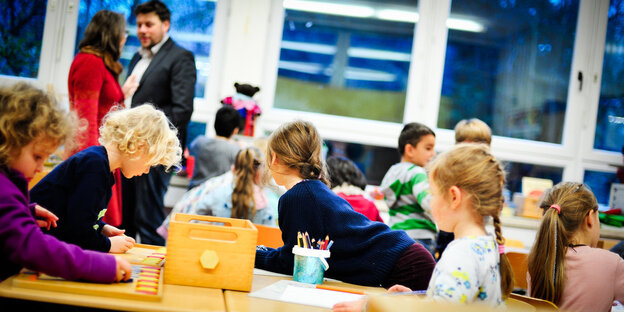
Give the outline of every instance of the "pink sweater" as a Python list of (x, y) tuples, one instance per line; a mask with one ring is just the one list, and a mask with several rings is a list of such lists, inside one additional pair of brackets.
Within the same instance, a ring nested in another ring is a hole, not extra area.
[(607, 250), (585, 246), (578, 246), (580, 247), (569, 248), (566, 254), (565, 265), (565, 269), (566, 279), (561, 301), (558, 305), (561, 311), (610, 311), (614, 300), (624, 302), (624, 260), (614, 253)]

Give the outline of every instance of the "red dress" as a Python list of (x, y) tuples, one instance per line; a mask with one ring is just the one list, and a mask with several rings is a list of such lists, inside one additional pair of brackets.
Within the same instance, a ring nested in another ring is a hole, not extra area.
[[(77, 113), (78, 117), (87, 121), (87, 131), (79, 138), (77, 148), (72, 154), (93, 145), (98, 145), (99, 131), (103, 118), (114, 105), (123, 104), (124, 96), (122, 89), (117, 79), (106, 67), (103, 59), (93, 54), (79, 52), (73, 60), (70, 70), (68, 80), (69, 100), (71, 109)], [(122, 210), (121, 199), (121, 172), (117, 169), (114, 173), (115, 179), (111, 200), (103, 221), (117, 227), (121, 222)]]

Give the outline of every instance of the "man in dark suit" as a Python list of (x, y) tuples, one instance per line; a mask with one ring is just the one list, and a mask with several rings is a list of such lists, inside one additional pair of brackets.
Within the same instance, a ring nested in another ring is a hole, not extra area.
[[(136, 7), (137, 36), (142, 46), (130, 61), (128, 73), (130, 73), (128, 80), (139, 82), (131, 101), (131, 108), (148, 102), (162, 110), (177, 129), (183, 150), (186, 142), (186, 130), (192, 114), (196, 75), (196, 68), (193, 54), (176, 44), (168, 35), (171, 13), (163, 2), (156, 0), (151, 0)], [(167, 190), (172, 172), (165, 172), (163, 167), (153, 167), (148, 174), (124, 181), (122, 192), (123, 198), (123, 226), (127, 235), (139, 234), (140, 243), (164, 245), (165, 241), (156, 231), (165, 218), (164, 205), (164, 196)]]

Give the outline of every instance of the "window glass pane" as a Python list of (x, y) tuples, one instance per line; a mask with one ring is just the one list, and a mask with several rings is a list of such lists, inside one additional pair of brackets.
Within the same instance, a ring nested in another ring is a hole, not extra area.
[(563, 168), (538, 165), (514, 162), (504, 162), (505, 170), (507, 174), (507, 189), (512, 193), (522, 192), (522, 177), (532, 177), (536, 178), (549, 179), (553, 181), (553, 185), (562, 182)]
[[(203, 97), (207, 80), (210, 65), (209, 60), (216, 9), (216, 1), (194, 0), (165, 0), (164, 2), (171, 11), (171, 27), (168, 34), (176, 43), (194, 53), (197, 72), (197, 82), (195, 88), (195, 97)], [(125, 78), (125, 71), (133, 55), (140, 47), (140, 43), (137, 37), (136, 28), (136, 17), (133, 12), (134, 8), (144, 1), (122, 0), (108, 0), (102, 1), (82, 0), (80, 6), (76, 42), (76, 53), (78, 52), (77, 47), (92, 16), (101, 9), (107, 9), (124, 14), (127, 18), (127, 29), (129, 33), (120, 61), (124, 66), (124, 73), (120, 79), (122, 83)]]
[(620, 0), (612, 0), (609, 7), (606, 39), (603, 66), (601, 85), (601, 90), (596, 125), (594, 148), (619, 152), (624, 146), (621, 138), (624, 137), (624, 82), (621, 77), (624, 77), (624, 1)]
[(596, 197), (599, 204), (607, 206), (609, 203), (609, 198), (610, 194), (611, 184), (618, 183), (617, 178), (615, 173), (607, 172), (596, 171), (586, 170), (584, 173), (584, 183), (588, 185)]
[(491, 126), (494, 135), (556, 143), (561, 142), (579, 4), (576, 0), (550, 0), (502, 1), (480, 0), (453, 0), (447, 25), (449, 30), (438, 122), (438, 128), (452, 129), (460, 119), (478, 117)]
[(16, 0), (12, 1), (0, 1), (0, 75), (14, 76), (32, 78), (36, 78), (38, 74), (46, 11), (47, 1)]
[(400, 161), (400, 157), (396, 148), (392, 148), (343, 142), (339, 141), (325, 140), (325, 144), (327, 147), (327, 157), (332, 156), (340, 156), (348, 158), (354, 162), (363, 173), (367, 179), (368, 185), (380, 185), (385, 174), (391, 166)]
[(296, 1), (284, 0), (285, 15), (274, 107), (335, 115), (402, 123), (415, 23), (418, 18), (416, 0), (323, 2), (317, 1)]

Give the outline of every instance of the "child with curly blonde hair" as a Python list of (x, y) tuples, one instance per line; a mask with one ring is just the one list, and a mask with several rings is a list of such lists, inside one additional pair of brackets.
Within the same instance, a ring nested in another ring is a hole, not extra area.
[(58, 227), (50, 229), (50, 233), (60, 239), (85, 248), (104, 252), (121, 253), (125, 252), (134, 246), (134, 239), (123, 235), (124, 231), (103, 222), (102, 220), (111, 197), (111, 189), (115, 182), (112, 172), (119, 168), (127, 179), (147, 173), (152, 166), (162, 165), (168, 168), (180, 166), (181, 150), (177, 132), (162, 112), (147, 104), (135, 108), (115, 110), (108, 114), (100, 130), (99, 146), (92, 146), (74, 155), (59, 165), (39, 182), (31, 191), (31, 201), (40, 204), (59, 216)]
[(63, 143), (75, 132), (75, 121), (61, 109), (53, 97), (25, 83), (19, 83), (11, 87), (0, 87), (0, 281), (16, 273), (23, 267), (71, 280), (79, 279), (107, 283), (130, 278), (131, 266), (126, 260), (112, 255), (83, 250), (77, 246), (65, 243), (41, 231), (40, 227), (55, 227), (59, 219), (54, 214), (43, 208), (34, 204), (29, 205), (28, 182), (36, 173), (42, 171), (44, 161)]

